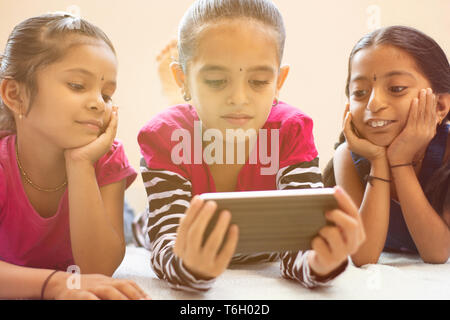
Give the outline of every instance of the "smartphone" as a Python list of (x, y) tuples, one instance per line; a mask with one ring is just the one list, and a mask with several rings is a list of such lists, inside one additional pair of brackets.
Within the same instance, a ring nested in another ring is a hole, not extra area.
[(321, 228), (330, 223), (325, 218), (325, 212), (338, 207), (333, 188), (321, 188), (319, 189), (303, 189), (285, 190), (208, 193), (199, 195), (205, 201), (212, 200), (216, 202), (218, 207), (206, 230), (203, 241), (207, 240), (217, 221), (219, 213), (223, 210), (229, 210), (232, 216), (231, 223), (239, 226), (239, 239), (235, 253), (247, 254), (252, 253), (295, 251), (311, 249), (311, 242)]

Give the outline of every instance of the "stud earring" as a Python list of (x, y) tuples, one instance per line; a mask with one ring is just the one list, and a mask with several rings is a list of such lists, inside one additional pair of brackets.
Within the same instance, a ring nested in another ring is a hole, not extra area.
[(23, 119), (23, 115), (21, 111), (22, 110), (22, 106), (20, 106), (19, 109), (19, 115), (18, 116), (19, 120), (22, 120)]

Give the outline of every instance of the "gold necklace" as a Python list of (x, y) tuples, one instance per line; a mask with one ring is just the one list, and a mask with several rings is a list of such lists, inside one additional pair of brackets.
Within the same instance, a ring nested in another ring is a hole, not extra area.
[(55, 188), (51, 188), (49, 189), (41, 187), (31, 181), (31, 180), (28, 176), (28, 175), (25, 171), (22, 166), (19, 157), (18, 152), (17, 139), (16, 142), (16, 157), (17, 163), (22, 175), (28, 184), (29, 184), (34, 188), (40, 191), (47, 192), (55, 192), (60, 190), (66, 186), (67, 184), (67, 180), (62, 184), (59, 186)]

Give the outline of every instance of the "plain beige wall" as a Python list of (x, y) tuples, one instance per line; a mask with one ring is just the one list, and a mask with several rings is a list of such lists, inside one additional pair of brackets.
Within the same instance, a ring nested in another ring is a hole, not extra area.
[[(433, 37), (448, 54), (450, 50), (450, 0), (330, 0), (314, 1), (292, 0), (274, 0), (285, 20), (287, 35), (284, 62), (292, 67), (281, 94), (281, 99), (301, 109), (313, 118), (315, 142), (320, 155), (322, 169), (333, 155), (333, 146), (340, 131), (343, 108), (346, 100), (344, 93), (348, 54), (357, 40), (375, 26), (385, 26), (399, 24), (413, 26)], [(118, 89), (114, 97), (115, 103), (120, 106), (118, 138), (123, 142), (129, 159), (133, 167), (138, 171), (140, 155), (136, 137), (139, 130), (150, 118), (168, 106), (168, 102), (162, 94), (157, 72), (156, 56), (171, 38), (175, 37), (179, 20), (192, 1), (188, 0), (168, 0), (164, 1), (148, 0), (37, 0), (0, 0), (0, 51), (3, 51), (8, 36), (14, 26), (28, 17), (54, 11), (78, 10), (82, 17), (99, 26), (108, 34), (115, 46), (119, 61)], [(138, 212), (146, 207), (146, 197), (141, 178), (136, 181), (126, 192), (126, 197), (131, 206)]]

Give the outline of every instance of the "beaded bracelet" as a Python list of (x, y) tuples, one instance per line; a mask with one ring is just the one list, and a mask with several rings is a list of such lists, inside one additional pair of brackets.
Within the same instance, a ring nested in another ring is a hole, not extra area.
[(52, 272), (46, 279), (42, 287), (41, 292), (41, 300), (45, 299), (44, 298), (44, 292), (47, 285), (52, 276), (60, 270), (56, 270)]

